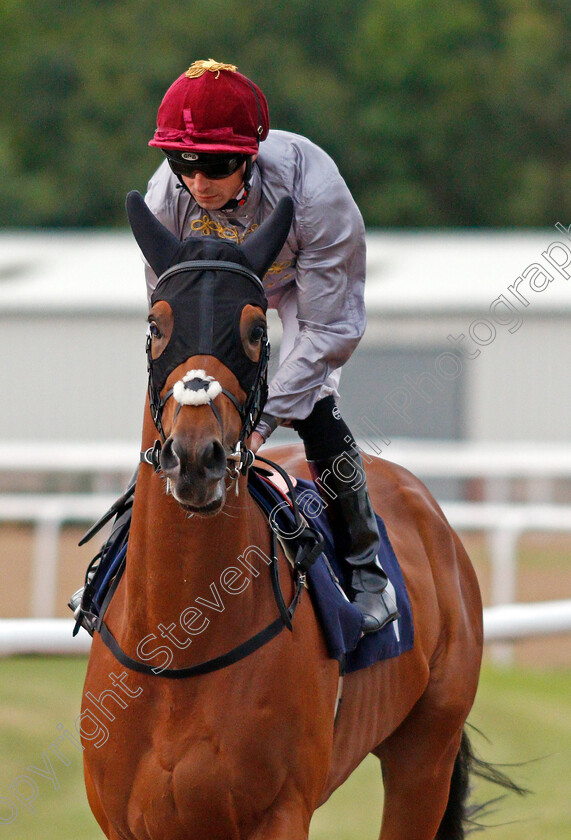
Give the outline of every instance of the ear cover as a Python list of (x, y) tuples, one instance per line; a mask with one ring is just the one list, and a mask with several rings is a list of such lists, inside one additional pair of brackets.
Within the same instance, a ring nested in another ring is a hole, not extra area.
[(290, 230), (293, 218), (294, 203), (290, 196), (282, 197), (271, 215), (264, 221), (262, 225), (251, 234), (240, 247), (257, 276), (262, 278), (273, 263), (284, 245)]
[[(142, 195), (137, 191), (130, 191), (126, 199), (126, 210), (131, 229), (142, 252), (153, 270), (158, 277), (177, 262), (184, 260), (184, 243), (163, 226), (146, 204)], [(272, 213), (259, 228), (254, 231), (239, 248), (246, 260), (258, 277), (263, 278), (283, 247), (289, 233), (293, 218), (293, 201), (288, 195), (280, 200)]]
[(166, 229), (147, 206), (142, 195), (137, 191), (130, 191), (126, 199), (126, 209), (129, 222), (135, 238), (143, 254), (153, 270), (158, 277), (176, 261), (176, 256), (183, 246), (179, 239)]

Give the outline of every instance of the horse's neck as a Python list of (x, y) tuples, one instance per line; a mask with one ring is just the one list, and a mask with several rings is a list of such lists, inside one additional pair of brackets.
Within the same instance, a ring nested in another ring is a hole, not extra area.
[[(246, 613), (257, 612), (251, 593), (240, 591), (242, 585), (246, 591), (246, 574), (252, 575), (251, 566), (257, 567), (257, 577), (265, 562), (260, 562), (260, 555), (269, 555), (269, 532), (248, 492), (245, 479), (240, 481), (240, 494), (236, 496), (232, 487), (223, 511), (213, 518), (188, 517), (172, 497), (166, 495), (164, 483), (148, 466), (142, 466), (136, 488), (123, 593), (123, 618), (131, 633), (141, 635), (160, 624), (167, 625), (190, 607), (196, 607), (196, 597), (207, 600), (213, 604), (211, 610), (229, 613), (226, 607), (229, 602), (233, 608), (237, 599)], [(256, 594), (261, 595), (262, 585), (256, 584)], [(268, 574), (262, 588), (270, 587)], [(232, 597), (235, 593), (240, 595), (239, 599)]]

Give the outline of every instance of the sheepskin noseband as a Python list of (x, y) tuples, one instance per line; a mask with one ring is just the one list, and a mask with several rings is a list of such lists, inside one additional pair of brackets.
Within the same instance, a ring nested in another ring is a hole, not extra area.
[(181, 405), (190, 405), (197, 406), (210, 404), (222, 391), (222, 387), (218, 381), (212, 376), (206, 374), (205, 370), (191, 370), (186, 373), (181, 380), (176, 382), (173, 388), (173, 398)]

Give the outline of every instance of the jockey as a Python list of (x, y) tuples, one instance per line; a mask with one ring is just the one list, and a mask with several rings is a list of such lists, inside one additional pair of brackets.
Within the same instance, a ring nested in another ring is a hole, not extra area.
[[(379, 533), (367, 489), (362, 460), (353, 437), (336, 404), (341, 367), (349, 359), (364, 332), (365, 231), (361, 215), (333, 160), (322, 150), (301, 135), (269, 129), (268, 106), (263, 92), (234, 66), (210, 61), (197, 61), (169, 87), (159, 108), (156, 131), (149, 145), (162, 149), (166, 158), (150, 180), (145, 202), (166, 228), (182, 239), (195, 235), (222, 237), (239, 243), (269, 215), (282, 195), (293, 197), (294, 219), (286, 244), (263, 280), (269, 307), (277, 310), (284, 328), (278, 368), (269, 385), (269, 395), (262, 418), (249, 444), (255, 452), (278, 425), (294, 427), (304, 442), (306, 456), (333, 523), (339, 546), (351, 571), (350, 579), (352, 600), (363, 612), (363, 631), (376, 632), (399, 615), (387, 588), (387, 577), (378, 560)], [(148, 264), (145, 271), (149, 298), (158, 280)]]

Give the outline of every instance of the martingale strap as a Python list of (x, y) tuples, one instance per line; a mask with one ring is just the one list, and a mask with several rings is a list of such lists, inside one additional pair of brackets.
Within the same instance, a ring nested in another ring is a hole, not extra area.
[(277, 538), (272, 531), (272, 546), (271, 569), (273, 591), (280, 613), (279, 617), (268, 626), (246, 641), (224, 654), (193, 666), (181, 668), (162, 669), (133, 658), (124, 652), (104, 621), (104, 610), (95, 629), (99, 631), (102, 640), (117, 660), (128, 669), (141, 673), (172, 679), (181, 679), (210, 673), (224, 668), (247, 657), (277, 636), (286, 626), (291, 632), (293, 617), (302, 595), (303, 589), (306, 584), (306, 575), (298, 571), (296, 575), (296, 589), (290, 605), (286, 608), (280, 586), (278, 571)]

